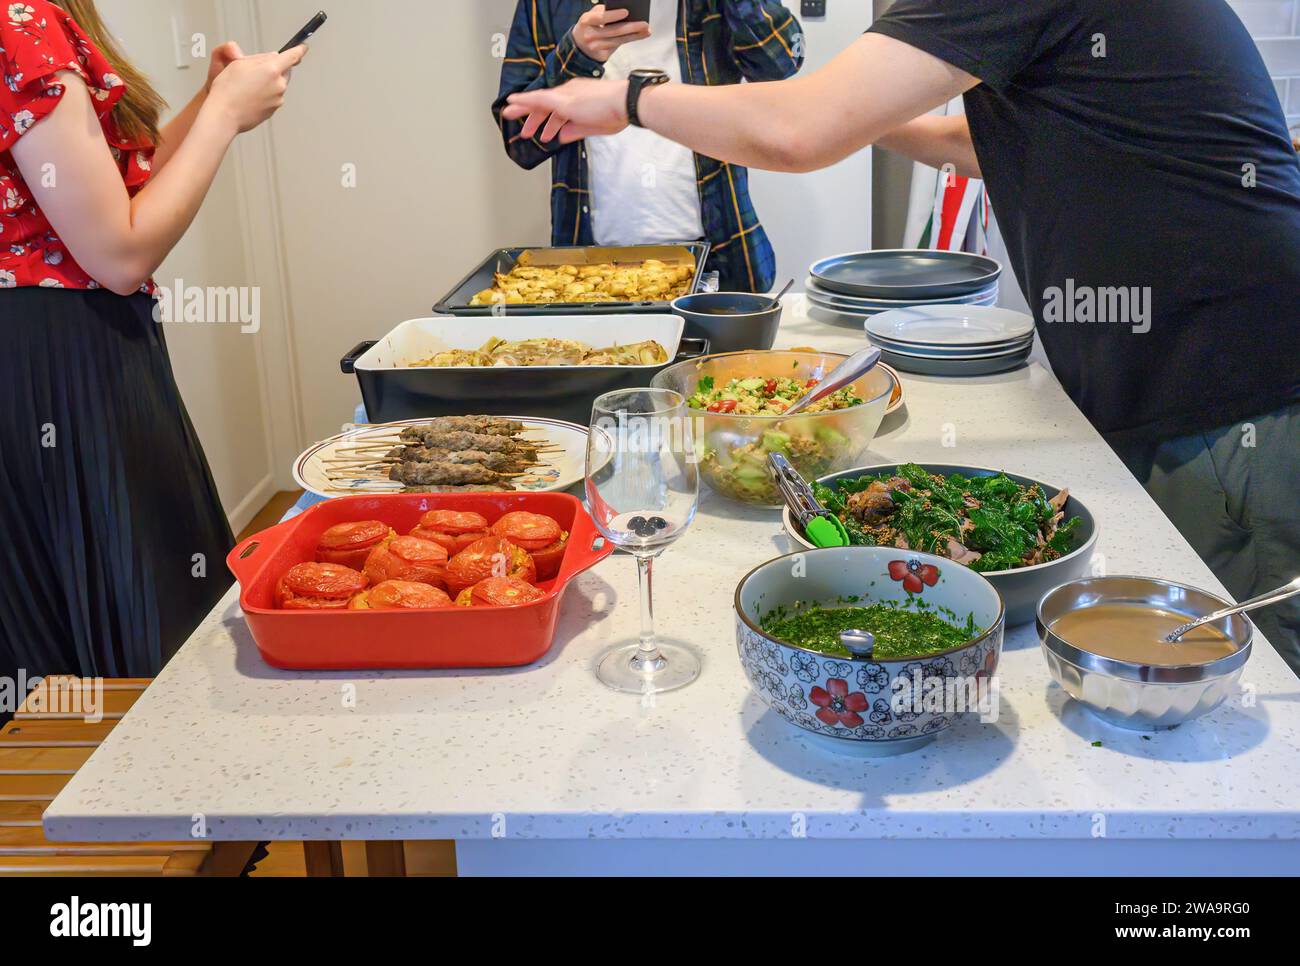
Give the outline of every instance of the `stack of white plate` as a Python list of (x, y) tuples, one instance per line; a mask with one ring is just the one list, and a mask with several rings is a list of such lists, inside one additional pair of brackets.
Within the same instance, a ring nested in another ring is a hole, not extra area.
[(864, 320), (869, 341), (881, 349), (883, 361), (900, 370), (918, 374), (944, 376), (972, 376), (993, 374), (1020, 367), (1027, 362), (1034, 346), (1034, 321), (1029, 315), (995, 307), (956, 304), (921, 306), (881, 313)]
[(830, 324), (858, 326), (867, 319), (895, 309), (921, 305), (994, 305), (998, 301), (1001, 266), (993, 259), (968, 253), (930, 250), (875, 250), (825, 258), (811, 266), (806, 286), (810, 317)]

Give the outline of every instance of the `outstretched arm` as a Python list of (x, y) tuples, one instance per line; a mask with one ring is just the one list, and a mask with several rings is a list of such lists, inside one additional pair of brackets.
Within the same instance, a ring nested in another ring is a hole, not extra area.
[[(923, 51), (880, 34), (866, 34), (823, 69), (806, 76), (778, 82), (711, 87), (670, 84), (647, 90), (638, 109), (644, 126), (709, 157), (749, 167), (792, 172), (814, 171), (834, 164), (981, 82), (976, 78)], [(617, 133), (627, 126), (626, 83), (575, 81), (555, 89), (511, 96), (502, 116), (522, 122), (521, 136), (569, 143), (591, 136)]]
[(968, 120), (965, 115), (944, 116), (927, 114), (910, 121), (877, 140), (879, 146), (900, 153), (929, 166), (940, 169), (949, 164), (954, 166), (957, 175), (972, 178), (983, 178), (972, 140)]

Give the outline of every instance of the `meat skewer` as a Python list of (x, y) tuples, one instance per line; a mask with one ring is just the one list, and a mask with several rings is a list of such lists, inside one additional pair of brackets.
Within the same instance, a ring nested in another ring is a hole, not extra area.
[(535, 459), (536, 454), (529, 449), (521, 449), (516, 452), (487, 452), (476, 450), (456, 451), (423, 447), (408, 447), (391, 452), (388, 458), (407, 463), (424, 463), (481, 464), (495, 470), (504, 470), (538, 465)]
[(424, 433), (438, 433), (467, 432), (476, 434), (511, 437), (522, 433), (525, 428), (524, 423), (497, 417), (473, 416), (464, 417), (438, 417), (418, 427), (409, 428), (400, 433), (403, 440), (418, 441)]
[(411, 437), (403, 436), (411, 442), (431, 448), (445, 449), (454, 451), (475, 450), (487, 452), (511, 452), (521, 448), (521, 444), (513, 438), (500, 436), (474, 433), (460, 431), (444, 433), (434, 432), (421, 429), (412, 433)]
[(390, 468), (389, 479), (409, 486), (444, 485), (452, 485), (457, 486), (491, 484), (511, 475), (498, 473), (480, 464), (416, 463), (404, 463)]
[(515, 488), (503, 482), (498, 484), (482, 485), (442, 486), (407, 486), (404, 492), (421, 494), (456, 493), (491, 493), (512, 492)]

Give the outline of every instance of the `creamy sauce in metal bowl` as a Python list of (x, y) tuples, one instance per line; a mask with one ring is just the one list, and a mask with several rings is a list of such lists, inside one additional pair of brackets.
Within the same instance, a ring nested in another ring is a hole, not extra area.
[(1069, 612), (1056, 619), (1049, 628), (1051, 632), (1074, 647), (1102, 657), (1146, 665), (1167, 666), (1206, 664), (1230, 656), (1238, 649), (1231, 638), (1216, 624), (1204, 625), (1186, 634), (1176, 644), (1163, 641), (1170, 632), (1195, 618), (1184, 614), (1136, 604), (1100, 604)]

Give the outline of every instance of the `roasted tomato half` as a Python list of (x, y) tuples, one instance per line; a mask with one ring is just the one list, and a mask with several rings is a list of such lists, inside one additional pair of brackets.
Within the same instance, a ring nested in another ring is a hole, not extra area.
[(470, 607), (509, 607), (525, 605), (546, 598), (546, 593), (531, 584), (517, 578), (509, 577), (494, 577), (483, 581), (461, 592), (456, 601), (457, 606)]
[(434, 510), (424, 514), (419, 522), (419, 527), (432, 531), (455, 535), (461, 535), (488, 530), (488, 520), (478, 513), (443, 510)]
[(432, 540), (447, 548), (450, 554), (454, 555), (478, 540), (489, 535), (488, 520), (478, 513), (446, 510), (434, 510), (424, 514), (418, 526), (410, 535), (423, 539)]
[(489, 536), (477, 541), (453, 557), (447, 567), (446, 582), (449, 590), (456, 595), (490, 577), (515, 577), (531, 584), (536, 582), (536, 566), (529, 554), (509, 541), (499, 537)]
[(404, 581), (422, 583), (441, 588), (445, 585), (445, 573), (449, 558), (446, 548), (434, 542), (409, 536), (396, 538), (372, 551), (365, 565), (365, 574), (373, 586), (388, 581)]
[(527, 512), (512, 512), (505, 515), (492, 526), (491, 531), (494, 535), (506, 538), (517, 546), (530, 552), (549, 547), (561, 538), (563, 531), (556, 521), (546, 516)]
[(362, 570), (371, 551), (376, 547), (396, 537), (396, 533), (386, 524), (379, 521), (362, 521), (336, 525), (325, 532), (319, 540), (316, 555), (317, 561), (344, 565), (358, 571)]
[(450, 556), (458, 551), (458, 538), (448, 534), (432, 531), (418, 526), (410, 532), (409, 536), (418, 539), (430, 541), (443, 547)]
[(330, 563), (309, 562), (297, 565), (285, 573), (277, 584), (275, 595), (277, 607), (284, 609), (324, 609), (345, 608), (352, 597), (366, 588), (368, 580), (362, 573), (342, 565)]
[(451, 608), (454, 601), (443, 591), (425, 583), (391, 580), (379, 584), (353, 598), (348, 608), (355, 610), (429, 610)]
[(537, 578), (539, 582), (551, 580), (558, 576), (569, 541), (569, 533), (562, 533), (558, 541), (543, 549), (530, 552), (537, 569)]

